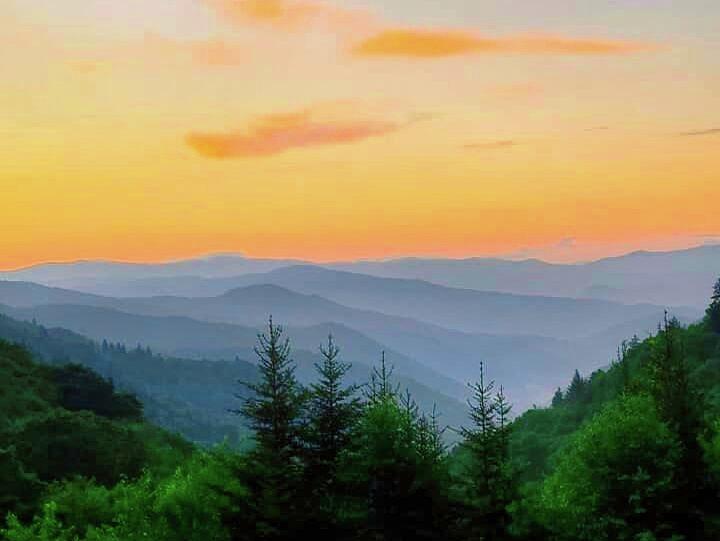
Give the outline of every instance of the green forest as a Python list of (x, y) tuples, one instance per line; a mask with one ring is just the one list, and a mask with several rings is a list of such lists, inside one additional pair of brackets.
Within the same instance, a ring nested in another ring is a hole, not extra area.
[[(549, 407), (536, 407), (516, 417), (500, 382), (489, 381), (479, 361), (464, 427), (445, 427), (440, 411), (421, 411), (410, 393), (398, 385), (383, 355), (365, 385), (348, 383), (349, 362), (331, 336), (323, 346), (314, 384), (300, 385), (290, 344), (281, 326), (270, 320), (256, 347), (257, 371), (247, 364), (218, 363), (217, 380), (237, 379), (237, 397), (221, 405), (212, 397), (193, 397), (218, 416), (210, 420), (191, 411), (184, 413), (115, 387), (113, 377), (142, 379), (153, 352), (111, 344), (71, 343), (39, 326), (17, 327), (17, 339), (0, 342), (0, 536), (6, 541), (287, 540), (306, 537), (355, 540), (600, 540), (668, 541), (720, 539), (720, 284), (717, 280), (704, 319), (686, 327), (668, 314), (653, 336), (622, 342), (612, 363), (584, 378), (577, 371), (565, 389), (558, 389)], [(187, 378), (187, 394), (199, 372), (179, 360), (165, 359), (156, 371), (174, 365), (172, 378)], [(210, 445), (212, 429), (229, 435), (223, 445)], [(193, 443), (176, 433), (182, 428), (200, 434)]]

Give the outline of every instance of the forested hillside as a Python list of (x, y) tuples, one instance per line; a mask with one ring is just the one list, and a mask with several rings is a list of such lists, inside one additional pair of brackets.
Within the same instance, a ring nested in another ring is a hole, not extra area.
[(656, 334), (644, 340), (634, 338), (622, 344), (612, 365), (585, 378), (577, 372), (565, 389), (558, 389), (551, 407), (531, 409), (512, 421), (510, 400), (499, 383), (489, 381), (481, 364), (472, 387), (465, 426), (455, 428), (461, 441), (450, 449), (444, 445), (442, 420), (417, 406), (412, 396), (392, 382), (390, 364), (381, 360), (363, 389), (346, 380), (349, 367), (332, 338), (325, 342), (312, 384), (299, 383), (291, 348), (281, 328), (271, 321), (257, 346), (259, 376), (227, 404), (254, 431), (253, 445), (243, 450), (198, 450), (142, 421), (140, 403), (88, 370), (74, 365), (37, 365), (23, 348), (3, 343), (0, 348), (2, 422), (0, 426), (4, 511), (9, 512), (3, 536), (9, 541), (52, 540), (288, 540), (311, 536), (359, 540), (599, 540), (668, 541), (717, 539), (720, 534), (720, 468), (720, 284), (718, 280), (704, 320), (685, 328), (669, 314), (661, 321)]
[(26, 346), (37, 358), (54, 365), (74, 362), (90, 368), (105, 377), (110, 378), (122, 389), (130, 390), (141, 399), (148, 419), (195, 442), (206, 444), (218, 443), (225, 440), (234, 445), (240, 444), (245, 430), (227, 410), (234, 393), (243, 391), (236, 389), (236, 381), (253, 381), (257, 376), (257, 370), (253, 364), (237, 359), (233, 361), (200, 361), (161, 356), (142, 346), (127, 347), (123, 344), (103, 342), (99, 344), (75, 333), (59, 328), (47, 328), (32, 322), (21, 322), (0, 314), (0, 338)]

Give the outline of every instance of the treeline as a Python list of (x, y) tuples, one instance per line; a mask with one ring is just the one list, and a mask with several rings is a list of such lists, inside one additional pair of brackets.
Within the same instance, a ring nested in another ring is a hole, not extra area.
[[(459, 429), (460, 444), (446, 449), (441, 420), (435, 412), (421, 413), (410, 395), (392, 384), (391, 368), (381, 359), (368, 384), (358, 388), (343, 381), (348, 369), (331, 337), (323, 347), (315, 383), (306, 388), (298, 383), (288, 341), (272, 320), (257, 344), (260, 377), (239, 387), (235, 411), (253, 427), (254, 445), (247, 451), (197, 449), (182, 457), (182, 446), (166, 438), (132, 453), (141, 465), (119, 479), (102, 473), (112, 464), (96, 464), (96, 471), (62, 469), (62, 463), (42, 470), (42, 460), (27, 462), (18, 442), (55, 430), (51, 421), (40, 430), (26, 431), (24, 417), (36, 398), (24, 403), (12, 399), (1, 404), (9, 419), (4, 426), (0, 457), (8, 456), (0, 476), (9, 471), (39, 484), (2, 493), (10, 514), (3, 536), (10, 541), (49, 540), (289, 540), (309, 536), (353, 540), (577, 540), (690, 541), (720, 538), (720, 370), (720, 284), (718, 280), (704, 321), (686, 328), (667, 316), (654, 336), (622, 345), (611, 367), (585, 378), (576, 372), (568, 388), (557, 392), (550, 408), (530, 410), (513, 421), (504, 391), (485, 379), (482, 364), (472, 388), (467, 428)], [(105, 400), (89, 399), (76, 390), (86, 387), (71, 371), (51, 385), (36, 382), (24, 387), (67, 415), (92, 416), (119, 428), (141, 425), (135, 402), (98, 381), (92, 384)], [(66, 438), (68, 453), (78, 452), (93, 438)], [(13, 368), (7, 372), (19, 388), (25, 373)], [(63, 386), (75, 390), (60, 404), (57, 392)], [(13, 496), (35, 494), (27, 503)], [(75, 411), (90, 404), (95, 411)]]

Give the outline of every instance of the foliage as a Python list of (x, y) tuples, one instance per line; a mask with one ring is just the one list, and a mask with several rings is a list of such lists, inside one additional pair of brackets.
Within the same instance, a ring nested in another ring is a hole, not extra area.
[(673, 492), (677, 481), (675, 473), (680, 457), (679, 441), (661, 419), (651, 398), (644, 396), (624, 397), (605, 408), (577, 433), (560, 455), (555, 471), (545, 480), (540, 497), (543, 522), (558, 538), (572, 540), (606, 540), (639, 539), (641, 535), (653, 534), (657, 539), (669, 539)]
[(719, 277), (714, 286), (711, 298), (711, 302), (707, 310), (708, 321), (711, 329), (716, 333), (720, 333), (720, 279)]
[[(272, 320), (257, 345), (259, 376), (248, 378), (239, 411), (255, 434), (253, 448), (223, 447), (205, 451), (144, 421), (141, 402), (88, 368), (89, 362), (112, 361), (101, 368), (135, 378), (170, 365), (145, 349), (103, 344), (97, 357), (74, 359), (88, 353), (88, 343), (49, 339), (55, 333), (38, 326), (19, 326), (36, 348), (68, 344), (67, 356), (51, 366), (38, 364), (26, 349), (0, 341), (0, 511), (9, 517), (0, 537), (8, 541), (287, 540), (311, 536), (347, 540), (695, 541), (720, 538), (720, 514), (714, 505), (720, 496), (720, 338), (713, 322), (713, 310), (720, 305), (720, 282), (704, 320), (685, 328), (668, 316), (652, 337), (624, 342), (609, 367), (584, 377), (576, 370), (567, 389), (558, 389), (549, 408), (534, 408), (514, 419), (502, 388), (486, 380), (483, 364), (469, 402), (470, 425), (460, 430), (461, 442), (452, 449), (445, 448), (437, 411), (421, 412), (410, 393), (401, 392), (383, 355), (360, 399), (357, 386), (344, 382), (348, 369), (331, 337), (323, 348), (316, 382), (305, 389), (297, 382), (289, 342)], [(181, 363), (161, 381), (190, 390), (197, 368)], [(164, 411), (141, 394), (145, 411)]]

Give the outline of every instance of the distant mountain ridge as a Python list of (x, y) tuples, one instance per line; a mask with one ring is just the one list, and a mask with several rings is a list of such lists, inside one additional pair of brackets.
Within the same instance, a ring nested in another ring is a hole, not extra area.
[[(326, 263), (317, 266), (390, 278), (418, 279), (451, 287), (531, 295), (571, 297), (577, 298), (586, 297), (620, 302), (628, 304), (641, 303), (675, 306), (689, 305), (701, 310), (707, 303), (709, 286), (720, 273), (720, 245), (708, 245), (683, 250), (660, 252), (640, 251), (581, 264), (555, 264), (533, 259), (519, 261), (478, 257), (461, 259), (415, 258)], [(205, 278), (223, 278), (252, 273), (263, 273), (288, 266), (313, 263), (291, 259), (255, 259), (233, 254), (220, 254), (211, 256), (157, 264), (139, 264), (92, 261), (38, 265), (29, 268), (0, 273), (0, 279), (23, 280), (114, 296), (138, 296), (164, 294), (178, 294), (177, 290), (161, 291), (162, 280), (152, 286), (152, 279), (172, 278), (178, 280)]]
[[(588, 371), (608, 363), (618, 344), (603, 337), (578, 344), (554, 337), (533, 336), (526, 331), (545, 323), (546, 329), (575, 332), (579, 336), (619, 325), (624, 338), (653, 328), (664, 312), (661, 307), (643, 306), (630, 307), (601, 301), (528, 297), (452, 289), (414, 280), (392, 280), (311, 267), (296, 266), (261, 275), (247, 275), (243, 280), (259, 283), (236, 288), (214, 297), (185, 297), (171, 296), (128, 298), (105, 297), (24, 282), (0, 281), (0, 302), (15, 308), (11, 315), (69, 328), (97, 339), (108, 337), (121, 341), (140, 342), (176, 355), (215, 358), (231, 358), (239, 352), (248, 354), (254, 342), (254, 330), (262, 326), (270, 314), (302, 337), (314, 334), (313, 352), (322, 338), (317, 329), (334, 329), (345, 336), (349, 350), (370, 364), (382, 350), (394, 351), (399, 373), (446, 394), (461, 397), (466, 393), (459, 383), (474, 379), (479, 361), (486, 361), (490, 375), (517, 394), (519, 408), (548, 399), (553, 390), (575, 366)], [(446, 327), (411, 317), (343, 305), (314, 293), (302, 293), (268, 282), (274, 279), (300, 289), (319, 291), (330, 296), (344, 295), (388, 311), (399, 310), (419, 317), (438, 318)], [(495, 325), (500, 334), (450, 329), (457, 322), (469, 322), (481, 330), (484, 325)], [(363, 342), (364, 349), (352, 349)], [(630, 329), (621, 325), (632, 321)]]
[(580, 264), (553, 264), (534, 259), (517, 261), (488, 258), (448, 259), (407, 258), (384, 261), (370, 261), (334, 264), (329, 267), (341, 270), (349, 270), (377, 276), (420, 279), (447, 286), (535, 295), (544, 295), (570, 297), (589, 297), (628, 303), (650, 303), (662, 305), (691, 306), (700, 309), (706, 306), (710, 288), (720, 273), (720, 245), (706, 245), (683, 250), (660, 252), (640, 251)]

